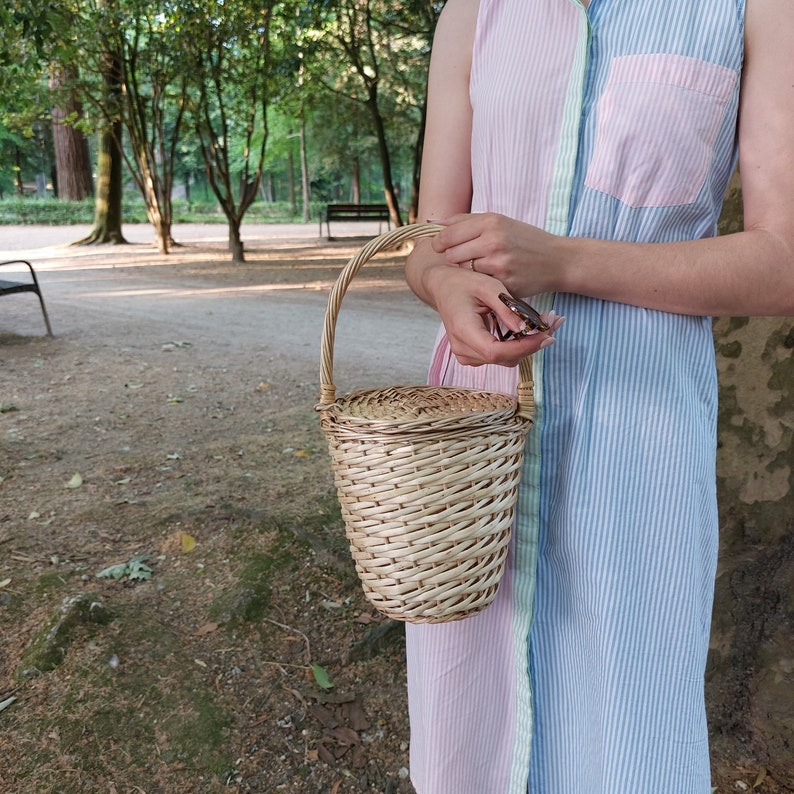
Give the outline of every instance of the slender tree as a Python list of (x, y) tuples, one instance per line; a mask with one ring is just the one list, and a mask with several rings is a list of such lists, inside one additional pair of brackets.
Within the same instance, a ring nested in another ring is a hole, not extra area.
[(229, 246), (234, 262), (244, 261), (244, 250), (240, 229), (243, 218), (259, 192), (267, 139), (267, 113), (269, 97), (271, 43), (270, 28), (275, 3), (238, 0), (234, 3), (218, 3), (213, 0), (202, 0), (193, 5), (183, 4), (181, 26), (184, 33), (182, 51), (188, 54), (189, 74), (195, 100), (191, 105), (195, 131), (200, 143), (208, 180), (227, 220), (229, 229)]
[[(102, 76), (102, 91), (91, 94), (95, 109), (102, 115), (102, 132), (109, 137), (103, 140), (101, 162), (105, 169), (103, 182), (110, 190), (104, 197), (109, 201), (114, 200), (115, 176), (120, 170), (117, 158), (120, 154), (143, 198), (159, 251), (167, 254), (172, 244), (172, 191), (177, 150), (186, 108), (187, 81), (178, 44), (178, 32), (174, 23), (179, 7), (145, 0), (97, 0), (89, 29), (99, 39), (92, 52), (95, 62), (94, 73)], [(122, 127), (129, 143), (125, 148), (120, 141)], [(90, 5), (94, 0), (83, 0)]]

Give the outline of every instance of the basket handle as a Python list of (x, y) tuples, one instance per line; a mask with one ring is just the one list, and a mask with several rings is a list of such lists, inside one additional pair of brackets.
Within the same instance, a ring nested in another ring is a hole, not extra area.
[[(320, 397), (317, 408), (322, 409), (333, 404), (336, 398), (336, 390), (333, 380), (333, 354), (337, 320), (343, 298), (352, 280), (373, 255), (410, 239), (418, 239), (435, 235), (444, 227), (434, 224), (409, 224), (384, 233), (372, 239), (354, 255), (340, 273), (330, 292), (325, 317), (321, 342)], [(517, 392), (518, 404), (517, 415), (531, 419), (534, 412), (534, 392), (532, 374), (531, 357), (527, 357), (519, 363), (519, 382)]]

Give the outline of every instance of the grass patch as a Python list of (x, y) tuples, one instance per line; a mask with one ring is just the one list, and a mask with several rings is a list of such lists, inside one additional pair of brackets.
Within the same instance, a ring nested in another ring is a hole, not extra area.
[[(93, 223), (95, 210), (94, 200), (70, 201), (59, 199), (18, 198), (14, 197), (0, 200), (0, 225), (24, 225), (39, 224), (56, 226)], [(210, 201), (187, 201), (183, 199), (174, 199), (172, 207), (173, 223), (210, 223), (227, 224), (226, 218), (217, 203)], [(302, 221), (302, 213), (294, 211), (288, 202), (276, 202), (268, 203), (260, 201), (253, 204), (244, 217), (244, 223), (294, 223)], [(123, 201), (123, 223), (149, 223), (144, 203), (137, 197)], [(312, 213), (312, 224), (319, 215), (322, 207), (318, 204)]]
[(14, 759), (17, 781), (36, 781), (40, 786), (48, 782), (61, 794), (105, 790), (108, 782), (138, 784), (134, 779), (119, 780), (118, 769), (135, 769), (141, 777), (157, 765), (168, 764), (189, 791), (197, 778), (219, 780), (230, 767), (233, 760), (224, 736), (231, 720), (218, 698), (207, 672), (209, 665), (199, 665), (179, 632), (164, 625), (149, 610), (125, 609), (111, 627), (79, 648), (72, 649), (58, 672), (58, 678), (41, 682), (58, 692), (58, 709), (48, 709), (44, 720), (26, 720), (23, 730), (25, 740), (37, 748), (35, 756), (22, 752)]

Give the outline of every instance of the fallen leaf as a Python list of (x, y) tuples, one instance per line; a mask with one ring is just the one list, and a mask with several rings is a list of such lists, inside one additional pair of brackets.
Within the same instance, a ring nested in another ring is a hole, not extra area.
[(266, 382), (260, 382), (257, 387), (258, 390), (266, 390), (270, 388), (270, 384)]
[(167, 400), (167, 404), (178, 404), (184, 402), (184, 398), (180, 396), (176, 395), (168, 395)]
[(218, 623), (207, 623), (197, 629), (195, 633), (196, 636), (205, 636), (210, 634), (214, 632), (218, 629)]
[(125, 576), (130, 580), (151, 578), (153, 572), (152, 568), (144, 564), (145, 560), (149, 559), (149, 555), (142, 555), (133, 558), (127, 562), (114, 565), (107, 568), (95, 575), (99, 578), (112, 578), (118, 580)]
[(303, 458), (311, 456), (315, 451), (309, 448), (298, 450), (293, 453), (293, 457), (299, 458)]
[(41, 514), (37, 511), (33, 511), (28, 515), (28, 520), (32, 520), (37, 519), (41, 517)]
[(331, 689), (334, 685), (327, 671), (319, 665), (312, 663), (311, 667), (314, 678), (317, 684), (324, 689)]
[(18, 699), (14, 696), (12, 696), (0, 702), (0, 712), (7, 708), (14, 703)]
[(360, 703), (357, 699), (341, 705), (341, 709), (345, 718), (345, 722), (355, 731), (367, 731), (371, 727), (369, 721), (366, 716)]
[(83, 478), (81, 474), (75, 473), (65, 487), (72, 489), (77, 489), (83, 485)]
[(319, 721), (323, 726), (329, 729), (336, 728), (339, 724), (339, 722), (330, 710), (318, 704), (312, 704), (310, 707), (310, 711), (313, 717)]
[(190, 552), (194, 550), (196, 546), (196, 541), (195, 537), (187, 533), (181, 532), (180, 534), (182, 551), (186, 553)]
[(5, 580), (0, 581), (0, 588), (5, 587), (11, 583), (12, 579), (10, 578), (3, 579)]
[(752, 787), (755, 789), (759, 787), (763, 783), (766, 778), (767, 774), (767, 770), (765, 767), (761, 767), (757, 777)]
[(124, 485), (128, 484), (131, 480), (130, 476), (125, 478), (118, 480), (113, 483), (116, 485)]
[(194, 659), (194, 663), (199, 666), (203, 668), (207, 668), (207, 663), (202, 660), (198, 659)]
[(361, 769), (367, 764), (367, 752), (363, 745), (359, 744), (353, 748), (352, 758), (350, 760), (350, 765), (356, 769)]
[(6, 403), (0, 403), (0, 413), (5, 413), (20, 410), (14, 404)]
[(315, 749), (309, 749), (306, 753), (306, 761), (311, 763), (312, 762), (316, 762), (319, 758), (319, 752)]
[(360, 739), (357, 733), (352, 729), (348, 727), (340, 725), (333, 730), (332, 734), (335, 739), (341, 743), (352, 746), (360, 743)]
[(343, 781), (340, 779), (335, 782), (331, 790), (330, 794), (338, 794), (339, 791), (341, 787)]
[(322, 742), (318, 742), (317, 747), (318, 757), (325, 763), (330, 765), (334, 765), (336, 760), (333, 755), (325, 746)]

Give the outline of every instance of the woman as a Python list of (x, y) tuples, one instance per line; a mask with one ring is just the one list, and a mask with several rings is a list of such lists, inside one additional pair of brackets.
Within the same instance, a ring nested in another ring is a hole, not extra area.
[[(710, 777), (703, 686), (717, 549), (715, 486), (716, 377), (709, 315), (794, 315), (794, 88), (794, 19), (780, 0), (679, 0), (662, 3), (604, 0), (450, 0), (439, 21), (431, 64), (419, 216), (446, 226), (436, 237), (418, 242), (405, 271), (412, 290), (438, 310), (443, 324), (431, 366), (431, 381), (513, 392), (516, 362), (532, 353), (538, 410), (528, 441), (509, 566), (495, 603), (479, 615), (457, 623), (407, 627), (412, 778), (418, 794), (613, 794), (710, 794)], [(519, 321), (497, 298), (505, 290), (568, 319), (560, 331), (498, 341), (482, 319), (492, 311), (513, 331)], [(714, 239), (721, 201), (738, 156), (745, 204), (745, 231)]]

